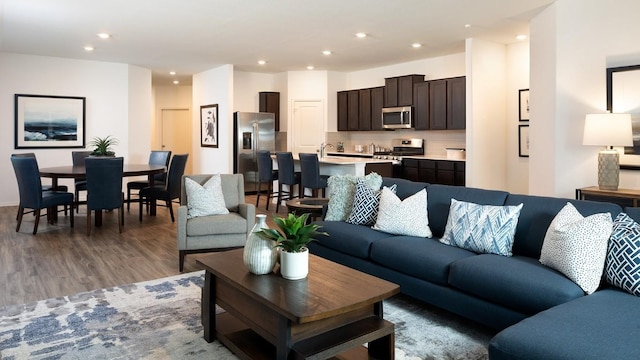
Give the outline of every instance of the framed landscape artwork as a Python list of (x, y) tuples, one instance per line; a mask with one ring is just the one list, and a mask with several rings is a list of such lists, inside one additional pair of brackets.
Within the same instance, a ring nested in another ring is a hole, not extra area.
[(218, 148), (218, 104), (213, 104), (211, 105), (204, 105), (200, 107), (201, 123), (200, 130), (201, 128), (201, 147), (209, 147)]
[(85, 97), (50, 96), (44, 95), (15, 94), (15, 114), (14, 145), (15, 149), (58, 148), (83, 148), (85, 144)]
[(519, 125), (519, 132), (518, 136), (519, 142), (519, 157), (529, 157), (529, 125)]
[(640, 170), (640, 64), (630, 66), (607, 68), (606, 74), (607, 90), (607, 110), (613, 113), (627, 113), (631, 115), (632, 120), (633, 146), (624, 147), (620, 153), (620, 169), (627, 169)]
[(529, 89), (520, 89), (519, 92), (519, 121), (529, 121), (530, 117), (529, 116)]

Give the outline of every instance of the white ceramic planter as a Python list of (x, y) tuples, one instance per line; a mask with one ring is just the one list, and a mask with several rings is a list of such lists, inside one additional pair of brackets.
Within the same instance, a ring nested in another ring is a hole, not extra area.
[(309, 251), (305, 248), (303, 252), (295, 253), (291, 253), (284, 251), (285, 250), (280, 251), (280, 258), (281, 266), (280, 271), (283, 278), (290, 280), (296, 280), (305, 278), (308, 274)]

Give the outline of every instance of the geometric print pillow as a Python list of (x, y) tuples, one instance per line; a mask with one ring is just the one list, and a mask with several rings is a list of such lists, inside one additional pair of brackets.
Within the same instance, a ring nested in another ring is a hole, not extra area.
[(388, 187), (384, 187), (381, 191), (380, 200), (377, 219), (372, 229), (378, 230), (392, 234), (431, 238), (432, 234), (429, 225), (427, 206), (427, 193), (425, 188), (412, 195), (402, 200)]
[(382, 176), (374, 172), (364, 176), (346, 175), (333, 175), (328, 178), (327, 190), (329, 201), (324, 221), (346, 221), (352, 210), (356, 184), (357, 179), (362, 179), (367, 186), (374, 190), (379, 190), (382, 185)]
[[(351, 224), (371, 226), (375, 224), (378, 214), (378, 210), (380, 199), (380, 191), (371, 189), (362, 179), (356, 179), (356, 189), (354, 197), (352, 210), (346, 222)], [(393, 184), (389, 189), (395, 193), (397, 185)]]
[(609, 247), (607, 252), (606, 267), (606, 278), (607, 282), (624, 290), (636, 296), (640, 296), (640, 225), (631, 218), (625, 213), (620, 213), (614, 221), (612, 233), (609, 242)]
[(512, 249), (516, 227), (523, 204), (515, 206), (499, 206), (481, 205), (452, 199), (448, 218), (444, 234), (440, 240), (442, 243), (466, 249), (478, 253), (489, 253), (512, 257)]

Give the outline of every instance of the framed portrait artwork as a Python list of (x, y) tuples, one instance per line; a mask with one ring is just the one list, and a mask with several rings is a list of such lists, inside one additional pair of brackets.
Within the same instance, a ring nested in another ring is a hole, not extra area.
[(201, 147), (209, 147), (218, 148), (219, 140), (218, 133), (218, 104), (212, 104), (210, 105), (204, 105), (200, 107), (201, 123), (200, 130), (201, 128)]
[(607, 110), (613, 113), (627, 113), (631, 115), (632, 122), (633, 146), (628, 146), (619, 149), (620, 155), (619, 161), (621, 169), (640, 170), (640, 65), (607, 68), (606, 74), (607, 94)]
[(519, 144), (519, 157), (529, 157), (529, 125), (519, 125), (519, 132), (518, 136)]
[(83, 148), (85, 144), (85, 97), (77, 97), (21, 94), (15, 94), (14, 103), (15, 124), (14, 135), (14, 149), (61, 148)]
[(520, 89), (519, 92), (519, 121), (529, 121), (530, 117), (529, 116), (529, 89)]

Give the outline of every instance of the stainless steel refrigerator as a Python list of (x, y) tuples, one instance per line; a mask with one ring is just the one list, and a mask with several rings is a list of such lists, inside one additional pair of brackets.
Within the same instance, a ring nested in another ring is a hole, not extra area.
[(258, 186), (257, 152), (260, 150), (267, 150), (271, 152), (275, 152), (275, 115), (271, 113), (234, 112), (234, 173), (241, 173), (244, 175), (245, 189), (245, 193), (256, 193)]

